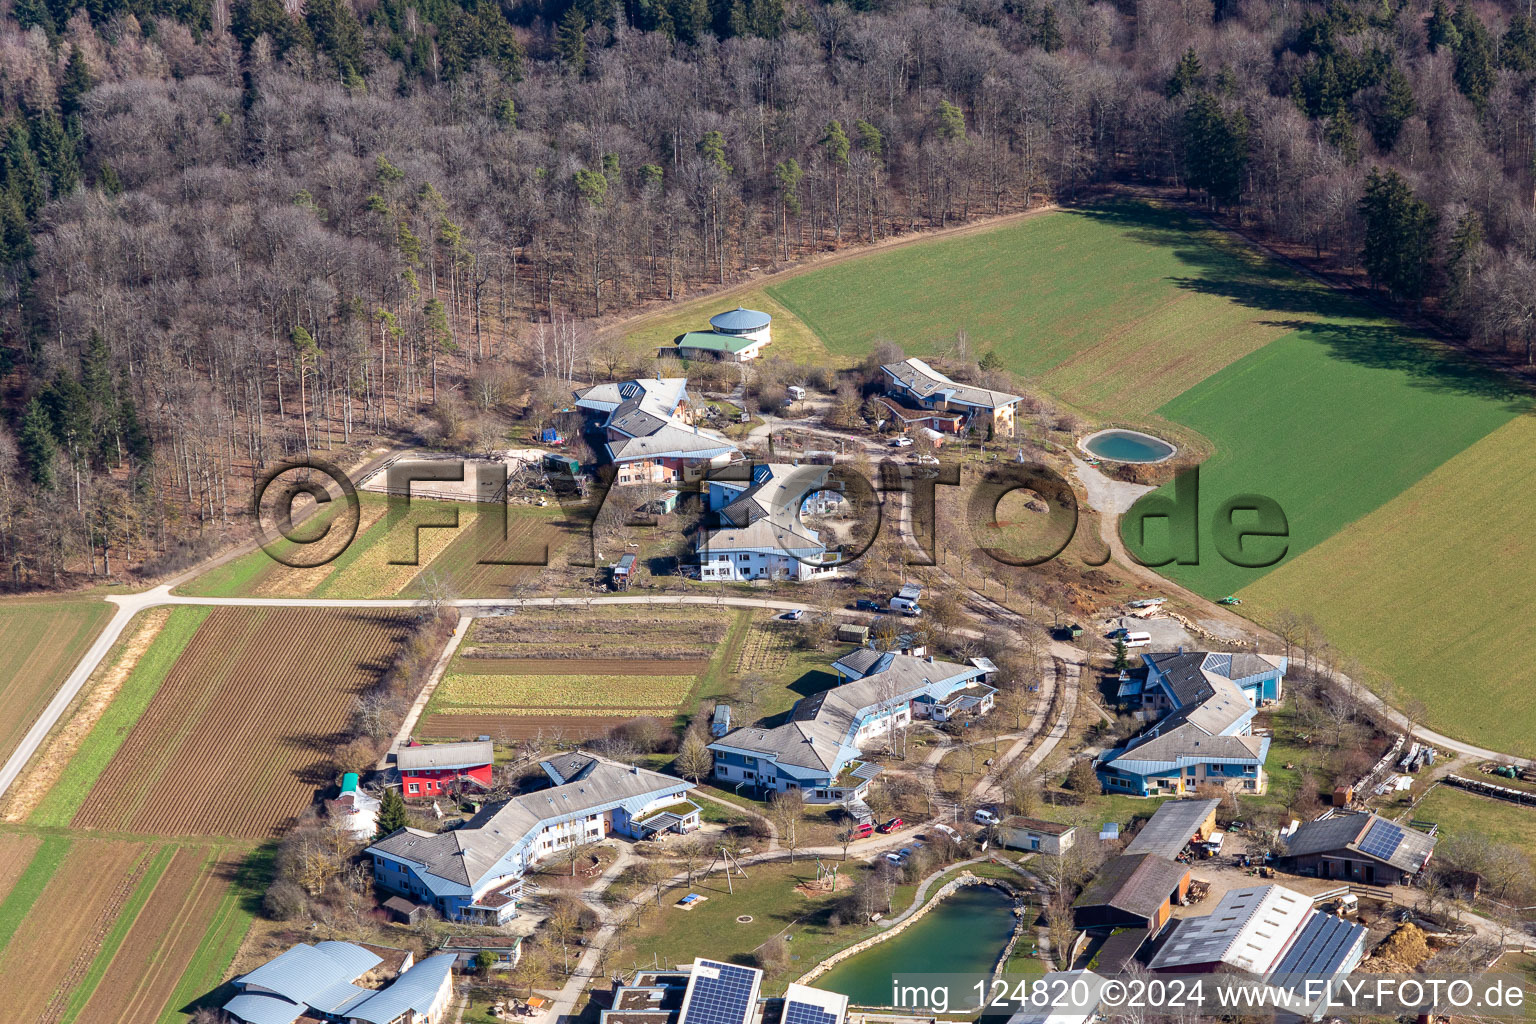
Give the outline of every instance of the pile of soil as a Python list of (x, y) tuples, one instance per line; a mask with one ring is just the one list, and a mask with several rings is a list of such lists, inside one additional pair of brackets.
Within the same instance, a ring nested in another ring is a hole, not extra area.
[(1363, 973), (1413, 973), (1433, 954), (1422, 929), (1410, 922), (1400, 926), (1379, 945), (1370, 957), (1363, 961), (1359, 969)]

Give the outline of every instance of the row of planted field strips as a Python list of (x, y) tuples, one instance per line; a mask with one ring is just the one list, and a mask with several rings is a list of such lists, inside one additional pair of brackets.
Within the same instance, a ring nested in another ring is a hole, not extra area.
[(665, 610), (616, 607), (585, 612), (529, 610), (514, 616), (476, 619), (425, 710), (419, 732), (424, 738), (440, 739), (484, 735), (507, 741), (533, 735), (595, 736), (637, 716), (672, 720), (690, 701), (729, 632), (735, 613), (713, 609)]
[(8, 1008), (0, 1018), (54, 1023), (183, 1021), (187, 1007), (216, 989), (246, 933), (265, 881), (268, 841), (336, 780), (332, 756), (356, 695), (378, 676), (408, 633), (407, 613), (385, 610), (177, 607), (171, 612), (76, 750), (58, 779), (24, 824), (0, 829), (0, 1004)]
[(53, 834), (43, 836), (8, 830), (0, 834), (0, 852), (6, 859), (6, 874), (0, 877), (0, 1005), (6, 1006), (5, 1019), (50, 1024), (137, 1024), (185, 1019), (181, 1008), (216, 987), (250, 924), (252, 907), (260, 892), (242, 866), (251, 853), (246, 847)]
[[(499, 506), (414, 499), (406, 512), (391, 515), (387, 498), (366, 492), (360, 495), (355, 538), (344, 546), (327, 539), (314, 549), (280, 539), (269, 552), (259, 549), (218, 567), (183, 586), (185, 594), (207, 597), (281, 597), (382, 598), (419, 595), (429, 585), (447, 587), (462, 595), (496, 597), (537, 577), (546, 562), (556, 557), (570, 534), (558, 507), (508, 507), (504, 522)], [(330, 558), (324, 564), (297, 569), (284, 562), (316, 560), (322, 554)], [(319, 520), (300, 531), (306, 539), (319, 534)], [(344, 511), (321, 517), (347, 523)]]
[(48, 601), (7, 601), (0, 615), (0, 649), (7, 653), (0, 665), (0, 703), (7, 711), (0, 723), (0, 763), (8, 757), (109, 619), (113, 607), (103, 601), (83, 600)]
[[(159, 675), (163, 681), (145, 680), (148, 699), (125, 733), (112, 730), (104, 718), (92, 732), (60, 784), (33, 816), (38, 823), (159, 835), (213, 835), (255, 839), (267, 836), (311, 801), (317, 788), (330, 783), (330, 756), (356, 696), (381, 671), (406, 628), (399, 612), (339, 609), (275, 608), (179, 608), (134, 674)], [(145, 694), (131, 682), (118, 697), (142, 700)]]

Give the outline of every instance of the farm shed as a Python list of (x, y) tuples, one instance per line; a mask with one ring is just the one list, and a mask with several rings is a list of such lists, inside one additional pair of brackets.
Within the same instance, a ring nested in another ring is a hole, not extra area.
[(1127, 854), (1151, 853), (1170, 859), (1176, 859), (1191, 841), (1203, 841), (1215, 830), (1217, 809), (1220, 801), (1216, 799), (1198, 800), (1171, 800), (1163, 803), (1125, 848)]
[(837, 637), (838, 642), (864, 644), (869, 640), (869, 626), (845, 623), (838, 626)]
[(625, 553), (611, 568), (611, 584), (614, 590), (625, 590), (630, 587), (635, 573), (636, 557), (634, 553)]
[(1121, 855), (1109, 861), (1073, 904), (1075, 923), (1079, 929), (1128, 927), (1143, 928), (1155, 936), (1170, 918), (1173, 903), (1184, 898), (1190, 882), (1190, 871), (1183, 865), (1153, 854)]
[(1407, 884), (1429, 862), (1435, 843), (1434, 837), (1386, 820), (1374, 814), (1335, 813), (1330, 816), (1303, 824), (1288, 838), (1280, 862), (1298, 874), (1377, 885)]
[(420, 905), (398, 896), (391, 896), (381, 904), (384, 909), (388, 911), (395, 922), (410, 925), (416, 924), (424, 908)]
[(494, 761), (494, 748), (490, 741), (464, 742), (406, 746), (398, 750), (396, 767), (400, 775), (402, 792), (406, 798), (434, 796), (456, 786), (471, 785), (489, 789), (492, 783), (492, 768)]
[(1269, 974), (1314, 912), (1311, 898), (1279, 885), (1266, 885), (1227, 891), (1209, 915), (1182, 919), (1148, 965), (1152, 970), (1182, 973), (1212, 973), (1225, 967), (1260, 975)]
[(580, 475), (580, 464), (578, 460), (572, 457), (554, 454), (544, 454), (541, 464), (545, 473), (574, 477)]
[(724, 736), (731, 729), (731, 709), (727, 704), (719, 703), (715, 705), (711, 725), (711, 737), (716, 738)]

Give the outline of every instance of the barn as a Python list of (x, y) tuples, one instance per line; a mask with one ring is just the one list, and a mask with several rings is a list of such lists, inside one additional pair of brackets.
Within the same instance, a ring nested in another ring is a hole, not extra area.
[(451, 789), (479, 788), (488, 789), (492, 786), (493, 744), (489, 740), (479, 741), (405, 746), (398, 751), (396, 766), (400, 775), (402, 793), (407, 799), (435, 796)]

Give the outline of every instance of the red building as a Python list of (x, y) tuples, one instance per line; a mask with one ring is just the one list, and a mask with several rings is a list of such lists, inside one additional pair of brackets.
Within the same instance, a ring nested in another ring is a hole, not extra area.
[(400, 774), (403, 795), (407, 798), (435, 796), (447, 790), (474, 787), (489, 789), (492, 784), (493, 744), (489, 741), (479, 741), (423, 745), (415, 744), (401, 748), (397, 754), (397, 768)]

